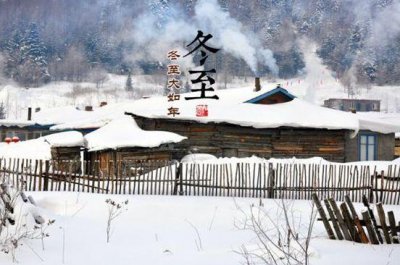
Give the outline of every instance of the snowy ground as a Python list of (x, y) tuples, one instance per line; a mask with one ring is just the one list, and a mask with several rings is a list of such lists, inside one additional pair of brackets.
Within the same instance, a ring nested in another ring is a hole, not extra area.
[[(243, 264), (244, 259), (235, 252), (243, 245), (250, 248), (257, 243), (255, 236), (251, 231), (241, 230), (238, 226), (244, 218), (243, 210), (248, 213), (251, 205), (258, 205), (258, 199), (239, 199), (206, 197), (119, 196), (67, 193), (30, 193), (49, 218), (53, 218), (57, 221), (48, 230), (50, 237), (45, 239), (45, 251), (42, 251), (40, 240), (27, 242), (32, 249), (25, 245), (19, 248), (16, 257), (20, 264), (144, 264), (154, 265), (159, 264), (224, 265)], [(311, 243), (311, 264), (398, 264), (400, 257), (400, 245), (383, 245), (377, 246), (365, 245), (349, 242), (328, 240), (322, 224), (317, 221)], [(127, 210), (115, 220), (110, 244), (106, 244), (107, 198), (111, 198), (119, 202), (129, 199)], [(311, 210), (310, 201), (294, 201), (293, 211), (296, 216), (306, 220)], [(264, 209), (275, 218), (278, 207), (276, 201), (264, 200)], [(12, 264), (11, 257), (0, 253), (0, 264)], [(400, 206), (385, 206), (386, 210), (394, 209), (396, 218), (400, 218)]]

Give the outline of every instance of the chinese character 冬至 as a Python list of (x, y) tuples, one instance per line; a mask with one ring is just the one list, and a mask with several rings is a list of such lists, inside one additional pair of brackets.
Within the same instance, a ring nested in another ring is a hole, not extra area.
[[(198, 30), (198, 33), (194, 40), (189, 44), (186, 46), (188, 47), (195, 43), (197, 40), (199, 43), (195, 48), (185, 55), (182, 57), (185, 57), (191, 54), (198, 49), (202, 47), (210, 52), (215, 53), (219, 51), (219, 49), (210, 47), (205, 44), (207, 41), (213, 37), (211, 34), (204, 36), (204, 34), (202, 31)], [(205, 51), (202, 55), (203, 57), (206, 55)]]
[(206, 96), (205, 92), (206, 93), (208, 91), (214, 91), (214, 88), (212, 87), (207, 88), (205, 83), (202, 83), (200, 89), (193, 89), (190, 91), (195, 92), (200, 92), (200, 96), (194, 97), (185, 97), (185, 100), (202, 99), (218, 99), (220, 98), (216, 95), (210, 96)]
[(180, 70), (180, 66), (175, 64), (172, 64), (167, 66), (168, 68), (167, 76), (168, 75), (179, 75), (181, 74)]
[(169, 59), (172, 61), (176, 60), (181, 56), (179, 55), (177, 50), (172, 50), (168, 52), (167, 57)]

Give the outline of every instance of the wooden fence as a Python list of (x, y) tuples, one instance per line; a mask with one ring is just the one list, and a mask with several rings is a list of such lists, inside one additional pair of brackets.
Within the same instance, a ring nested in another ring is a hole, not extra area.
[(368, 166), (349, 164), (312, 164), (290, 163), (182, 163), (175, 161), (131, 161), (127, 160), (114, 162), (110, 161), (106, 168), (101, 169), (99, 161), (92, 162), (66, 161), (49, 161), (18, 159), (0, 159), (0, 181), (6, 180), (29, 191), (68, 191), (122, 194), (174, 195), (254, 197), (269, 198), (300, 199), (311, 200), (314, 192), (320, 199), (331, 198), (342, 202), (347, 194), (353, 202), (361, 202), (364, 194), (372, 202), (381, 202), (385, 204), (400, 204), (400, 167), (396, 165), (390, 165), (383, 171), (379, 172), (374, 168)]

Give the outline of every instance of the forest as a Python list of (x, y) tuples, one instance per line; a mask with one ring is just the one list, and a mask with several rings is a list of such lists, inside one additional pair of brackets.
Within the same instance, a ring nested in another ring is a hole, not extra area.
[[(170, 34), (176, 33), (177, 29), (171, 30), (172, 25), (180, 23), (190, 24), (194, 17), (201, 23), (202, 16), (199, 12), (199, 2), (208, 2), (204, 0), (153, 0), (149, 1), (131, 0), (1, 0), (0, 4), (0, 71), (5, 77), (13, 80), (26, 87), (37, 87), (54, 80), (100, 82), (106, 73), (127, 74), (155, 74), (165, 72), (165, 58), (160, 55), (155, 56), (159, 47), (185, 43), (194, 32), (187, 33), (181, 38), (171, 38)], [(271, 51), (270, 64), (257, 62), (257, 70), (252, 69), (238, 50), (223, 50), (207, 61), (216, 69), (219, 78), (250, 75), (275, 76), (282, 78), (291, 78), (304, 74), (304, 64), (302, 51), (300, 45), (302, 39), (314, 43), (318, 46), (317, 53), (324, 63), (344, 83), (351, 75), (360, 84), (396, 85), (400, 83), (400, 3), (394, 0), (370, 0), (366, 1), (348, 0), (256, 0), (252, 1), (238, 0), (209, 0), (215, 7), (216, 14), (227, 17), (257, 51), (263, 49)], [(273, 71), (271, 64), (277, 65), (278, 71)], [(224, 39), (226, 31), (218, 36)]]

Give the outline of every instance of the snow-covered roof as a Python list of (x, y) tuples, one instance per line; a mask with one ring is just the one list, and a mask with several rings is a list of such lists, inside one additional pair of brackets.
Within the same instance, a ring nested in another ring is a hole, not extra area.
[(75, 131), (67, 131), (69, 132), (64, 132), (51, 134), (43, 137), (52, 147), (69, 147), (80, 146), (84, 146), (84, 139), (82, 133)]
[(373, 131), (379, 131), (385, 133), (391, 133), (396, 132), (396, 137), (400, 137), (400, 113), (395, 113), (373, 112), (357, 112), (356, 115), (360, 121), (360, 129), (367, 129)]
[(86, 129), (100, 128), (108, 123), (113, 120), (124, 116), (124, 104), (114, 104), (96, 108), (91, 111), (79, 110), (72, 106), (66, 107), (55, 108), (41, 111), (36, 114), (34, 120), (40, 123), (44, 123), (55, 124), (49, 129), (54, 130), (63, 130)]
[(91, 151), (97, 151), (101, 150), (122, 148), (131, 147), (157, 147), (163, 144), (179, 142), (187, 138), (174, 133), (162, 131), (145, 131), (138, 127), (138, 126), (132, 117), (126, 116), (124, 118), (116, 119), (97, 130), (86, 135), (85, 138), (86, 147)]
[[(352, 130), (357, 132), (361, 129), (366, 129), (378, 132), (385, 133), (400, 131), (400, 126), (393, 125), (379, 121), (373, 121), (365, 119), (360, 119), (354, 114), (318, 106), (297, 98), (285, 103), (267, 105), (247, 103), (242, 103), (248, 100), (256, 97), (268, 92), (268, 89), (264, 89), (258, 92), (253, 92), (251, 87), (238, 89), (222, 90), (215, 92), (219, 96), (219, 100), (210, 99), (194, 100), (184, 100), (184, 93), (179, 101), (168, 102), (167, 97), (157, 97), (135, 101), (135, 102), (127, 107), (127, 112), (140, 116), (150, 118), (172, 119), (181, 120), (190, 120), (202, 123), (228, 123), (243, 126), (248, 126), (256, 128), (273, 128), (282, 127), (336, 129), (343, 129)], [(196, 117), (196, 104), (207, 105), (209, 117)], [(180, 115), (173, 117), (168, 114), (168, 110), (171, 106), (179, 108)]]
[(36, 125), (36, 122), (32, 121), (24, 120), (17, 120), (5, 119), (1, 119), (0, 122), (0, 126), (9, 127), (18, 127), (22, 128), (24, 127)]
[(51, 159), (51, 147), (62, 147), (83, 146), (84, 142), (83, 140), (83, 136), (80, 132), (72, 131), (68, 131), (70, 132), (65, 132), (53, 134), (38, 138), (33, 140), (23, 141), (16, 143), (0, 143), (0, 157), (22, 157), (26, 159)]

